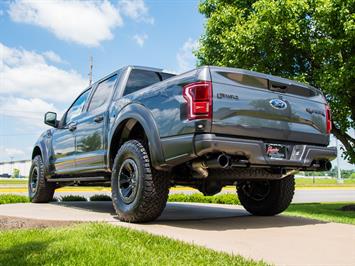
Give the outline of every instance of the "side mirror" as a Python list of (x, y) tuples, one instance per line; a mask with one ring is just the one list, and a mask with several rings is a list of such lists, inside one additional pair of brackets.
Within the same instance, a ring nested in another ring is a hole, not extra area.
[(57, 115), (55, 112), (47, 112), (44, 117), (44, 123), (48, 125), (56, 128), (58, 126)]

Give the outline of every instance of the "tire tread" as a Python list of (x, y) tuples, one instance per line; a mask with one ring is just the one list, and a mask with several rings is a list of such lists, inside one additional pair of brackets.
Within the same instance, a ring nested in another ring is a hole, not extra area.
[(37, 155), (33, 160), (30, 174), (32, 171), (33, 167), (37, 165), (38, 169), (38, 185), (36, 193), (32, 196), (30, 195), (31, 202), (36, 203), (46, 203), (50, 202), (53, 198), (54, 193), (55, 189), (55, 185), (50, 183), (46, 181), (45, 175), (44, 164), (40, 155)]
[[(113, 204), (118, 217), (121, 221), (134, 223), (135, 222), (146, 222), (154, 220), (160, 216), (165, 207), (168, 198), (170, 182), (169, 174), (165, 172), (157, 171), (151, 168), (149, 157), (145, 148), (138, 140), (130, 140), (122, 145), (116, 156), (114, 161), (112, 179), (117, 175), (117, 169), (119, 169), (118, 165), (121, 154), (126, 150), (135, 150), (142, 160), (142, 164), (144, 167), (144, 180), (142, 196), (140, 203), (134, 214), (127, 214), (121, 211), (115, 203)], [(117, 201), (117, 194), (112, 189), (113, 202)]]

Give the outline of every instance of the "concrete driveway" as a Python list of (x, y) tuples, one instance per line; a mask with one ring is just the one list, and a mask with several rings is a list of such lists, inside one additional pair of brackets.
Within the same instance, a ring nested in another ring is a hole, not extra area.
[(355, 226), (342, 224), (328, 223), (307, 219), (283, 216), (267, 217), (252, 217), (240, 206), (175, 203), (168, 204), (163, 214), (156, 222), (145, 224), (127, 224), (119, 222), (114, 215), (114, 211), (110, 202), (75, 202), (73, 203), (32, 204), (18, 204), (0, 205), (0, 215), (50, 220), (81, 221), (104, 221), (115, 225), (124, 226), (200, 245), (217, 250), (241, 255), (255, 259), (261, 259), (277, 265), (355, 265)]

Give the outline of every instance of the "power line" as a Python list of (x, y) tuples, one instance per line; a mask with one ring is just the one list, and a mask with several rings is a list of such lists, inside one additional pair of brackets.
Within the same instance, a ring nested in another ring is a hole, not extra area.
[(39, 135), (42, 133), (25, 133), (21, 134), (0, 134), (0, 136), (5, 137), (3, 136), (9, 137), (24, 136), (30, 136)]
[(1, 107), (0, 112), (6, 111), (13, 112), (29, 113), (34, 113), (43, 114), (46, 112), (34, 111), (23, 110), (13, 109), (6, 109), (8, 108), (4, 109), (2, 108)]

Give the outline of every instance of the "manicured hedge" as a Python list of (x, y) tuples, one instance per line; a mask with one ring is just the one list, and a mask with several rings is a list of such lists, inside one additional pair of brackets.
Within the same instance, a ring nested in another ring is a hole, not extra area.
[(80, 201), (86, 201), (88, 200), (84, 197), (77, 195), (68, 195), (60, 197), (60, 201), (65, 202)]
[(96, 194), (98, 195), (94, 195), (90, 197), (90, 201), (110, 201), (112, 200), (110, 196), (103, 194)]
[(168, 201), (171, 202), (187, 202), (206, 203), (227, 204), (234, 204), (239, 205), (240, 203), (238, 198), (236, 194), (229, 194), (231, 193), (225, 194), (221, 194), (213, 196), (202, 196), (204, 195), (199, 193), (196, 193), (192, 194), (173, 194), (169, 195), (169, 197)]

